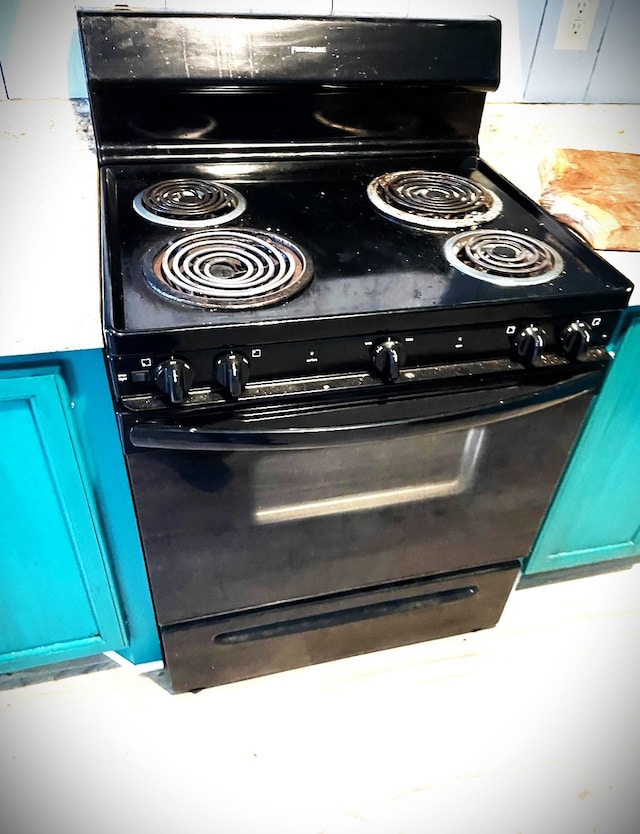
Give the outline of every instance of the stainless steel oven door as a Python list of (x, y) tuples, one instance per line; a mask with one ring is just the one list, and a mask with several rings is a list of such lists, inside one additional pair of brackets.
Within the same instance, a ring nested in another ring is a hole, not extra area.
[(164, 625), (311, 598), (512, 561), (527, 554), (601, 375), (597, 371), (552, 384), (514, 384), (487, 389), (416, 396), (394, 395), (372, 402), (313, 403), (254, 411), (238, 408), (216, 419), (204, 416), (124, 424), (131, 445), (127, 460), (159, 624)]

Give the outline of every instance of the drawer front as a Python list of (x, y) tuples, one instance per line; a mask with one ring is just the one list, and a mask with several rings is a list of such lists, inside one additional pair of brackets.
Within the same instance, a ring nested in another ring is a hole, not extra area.
[(444, 576), (436, 579), (422, 579), (307, 601), (165, 627), (161, 631), (167, 667), (174, 691), (187, 691), (370, 652), (490, 627), (497, 623), (520, 568), (520, 562), (509, 562), (496, 567)]

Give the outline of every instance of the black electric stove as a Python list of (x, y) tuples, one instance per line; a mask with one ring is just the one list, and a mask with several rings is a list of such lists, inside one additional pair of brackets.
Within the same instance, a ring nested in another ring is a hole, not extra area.
[[(486, 93), (498, 86), (501, 27), (496, 19), (445, 20), (315, 19), (83, 12), (79, 17), (100, 169), (106, 355), (167, 663), (176, 688), (186, 689), (494, 624), (551, 496), (592, 393), (598, 389), (608, 358), (606, 347), (633, 290), (628, 280), (479, 158), (478, 135)], [(371, 478), (388, 486), (364, 487)]]
[[(249, 360), (244, 376), (254, 381), (371, 368), (371, 345), (392, 330), (414, 340), (404, 347), (402, 363), (408, 366), (478, 356), (512, 355), (520, 331), (533, 322), (544, 335), (528, 339), (521, 356), (563, 353), (561, 333), (579, 320), (591, 348), (605, 345), (630, 292), (629, 283), (546, 213), (478, 159), (477, 139), (485, 92), (498, 84), (500, 24), (491, 18), (466, 21), (407, 21), (112, 15), (84, 13), (80, 18), (100, 158), (104, 225), (105, 331), (116, 390), (134, 408), (159, 406), (167, 398), (154, 381), (153, 369), (175, 353), (190, 365), (200, 365), (197, 351), (232, 349)], [(209, 368), (198, 371), (187, 387), (221, 389)], [(570, 331), (571, 354), (585, 337)], [(189, 404), (188, 391), (173, 396)]]

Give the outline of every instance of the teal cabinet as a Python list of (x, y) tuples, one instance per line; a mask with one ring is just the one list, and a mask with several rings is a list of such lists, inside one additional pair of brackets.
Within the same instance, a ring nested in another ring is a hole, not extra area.
[(640, 387), (638, 373), (640, 366), (640, 318), (632, 321), (622, 340), (601, 392), (594, 403), (582, 433), (524, 569), (525, 575), (567, 568), (573, 568), (609, 560), (640, 556)]
[(76, 455), (67, 412), (69, 400), (59, 373), (0, 379), (0, 607), (3, 612), (0, 631), (0, 669), (6, 671), (56, 659), (64, 659), (123, 647), (126, 641), (112, 578), (104, 554), (105, 548), (93, 523), (94, 512)]
[(114, 650), (136, 663), (159, 660), (161, 653), (129, 488), (100, 350), (0, 361), (0, 673)]

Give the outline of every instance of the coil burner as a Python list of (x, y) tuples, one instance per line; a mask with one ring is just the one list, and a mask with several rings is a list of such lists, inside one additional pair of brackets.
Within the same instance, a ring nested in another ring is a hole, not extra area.
[(535, 285), (551, 281), (561, 273), (564, 267), (563, 259), (556, 251), (542, 241), (515, 232), (495, 230), (465, 231), (452, 237), (445, 242), (444, 253), (450, 264), (467, 275), (501, 286), (510, 287)]
[(268, 306), (283, 302), (298, 293), (310, 282), (313, 273), (310, 261), (298, 247), (284, 238), (274, 234), (252, 229), (231, 227), (194, 233), (182, 236), (169, 243), (154, 255), (150, 252), (151, 266), (145, 270), (145, 276), (153, 289), (167, 298), (191, 305), (216, 310), (242, 310)]
[(433, 229), (454, 229), (474, 226), (494, 219), (502, 212), (502, 202), (493, 192), (465, 177), (446, 173), (417, 170), (391, 172), (380, 176), (370, 183), (367, 189), (368, 197), (375, 207), (388, 216), (401, 222)]
[(212, 181), (193, 178), (163, 180), (137, 193), (133, 203), (134, 209), (144, 218), (154, 223), (167, 226), (187, 228), (201, 228), (214, 226), (233, 221), (243, 213), (246, 207), (246, 200), (239, 192), (227, 185)]

